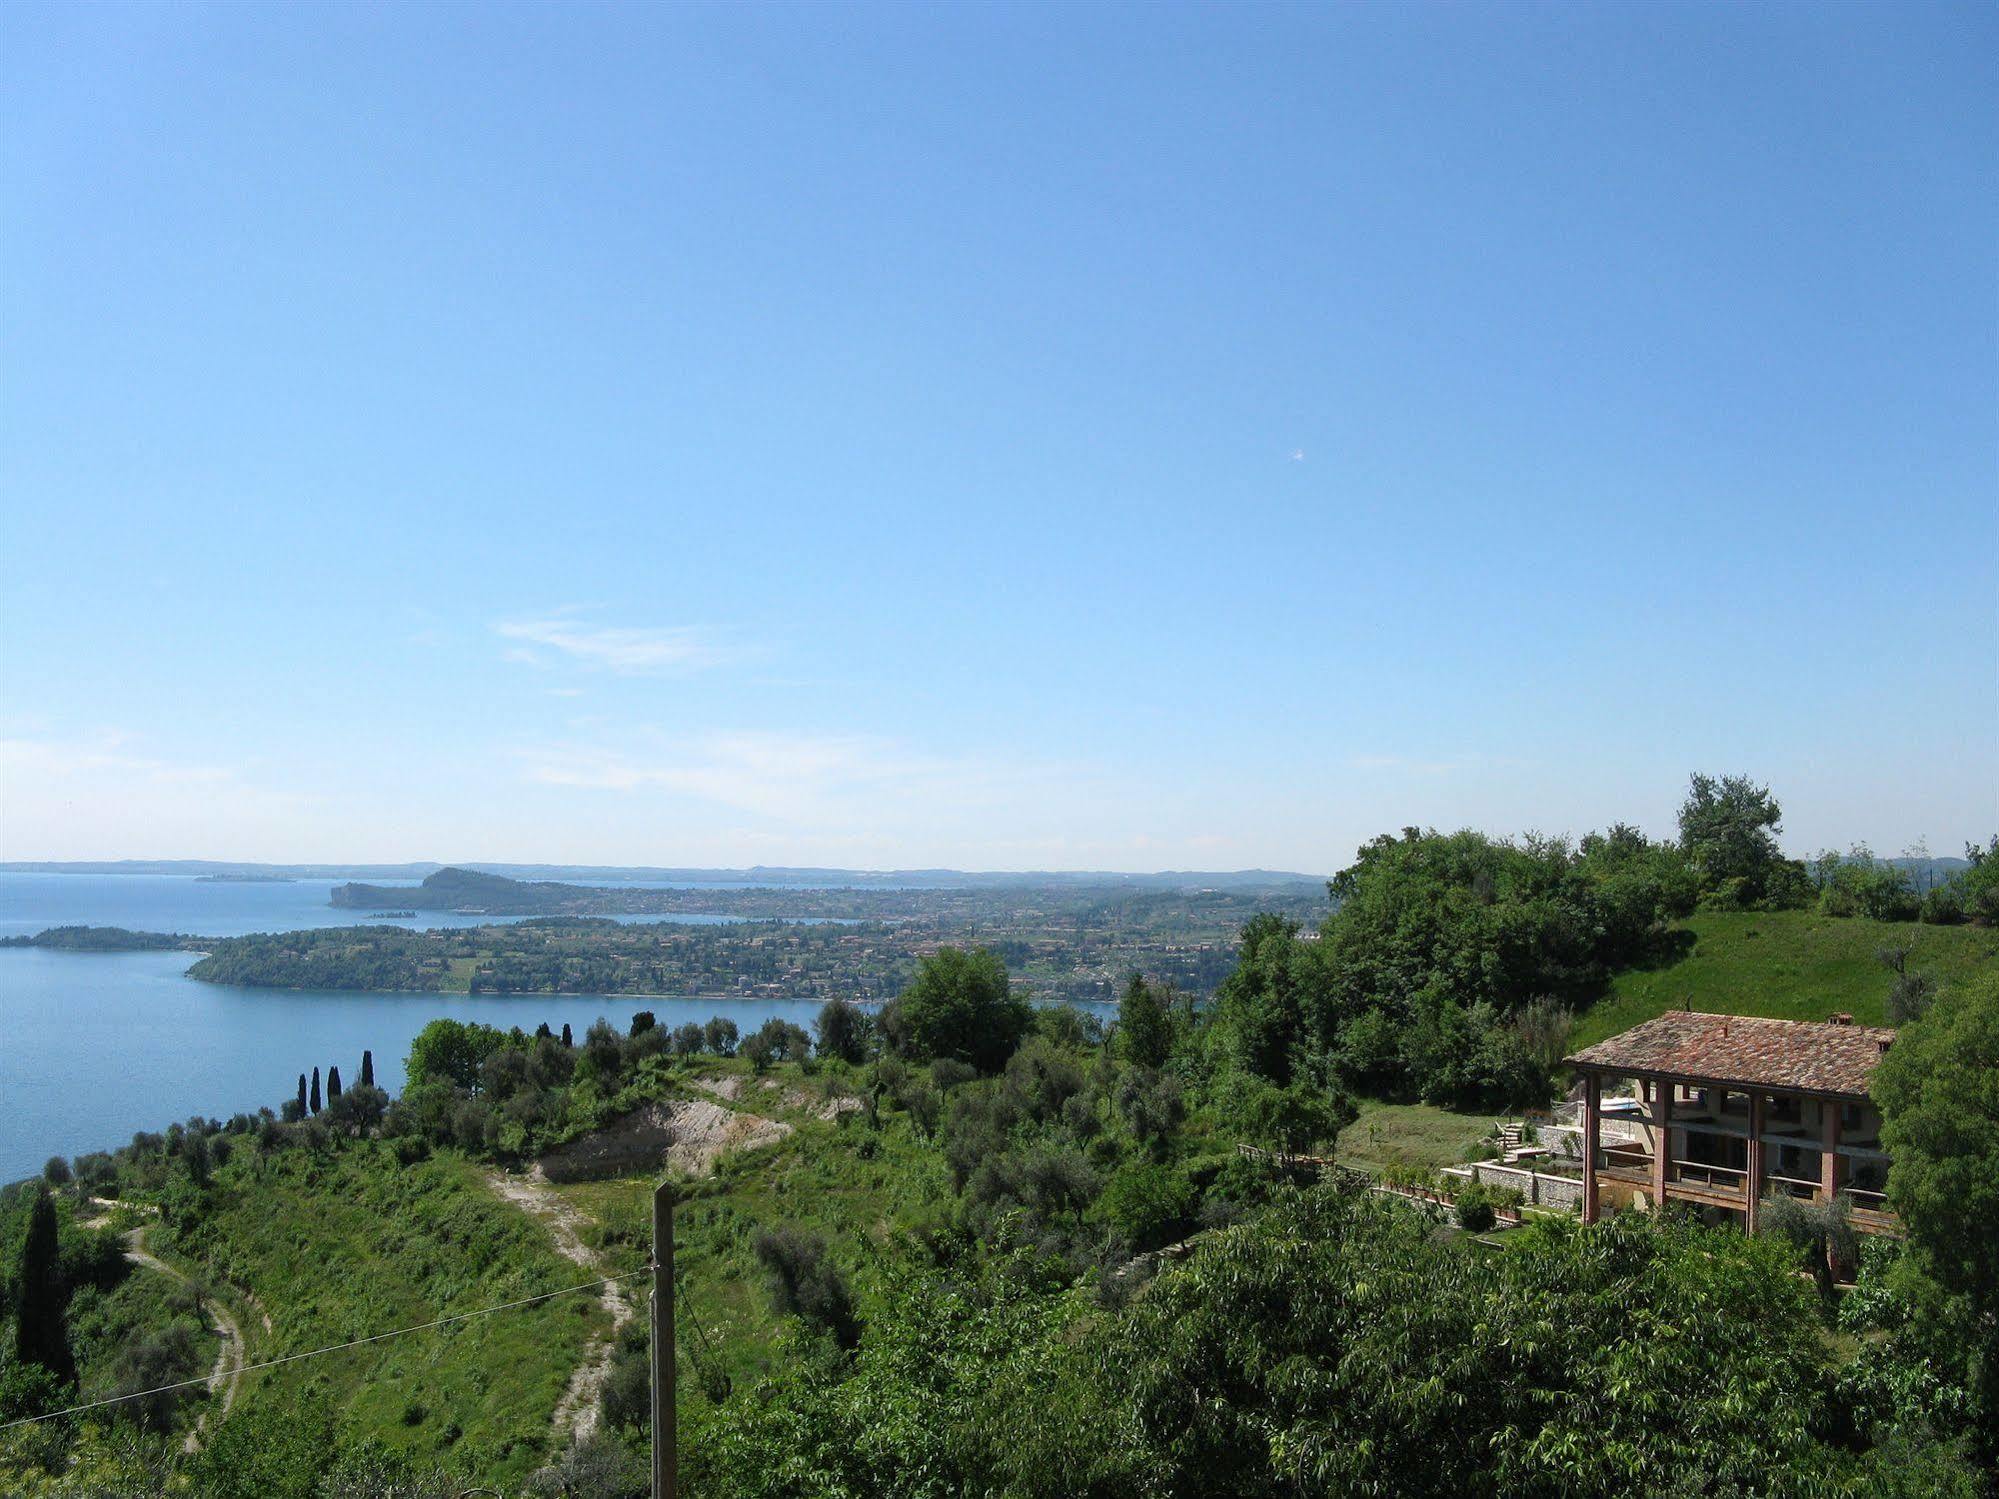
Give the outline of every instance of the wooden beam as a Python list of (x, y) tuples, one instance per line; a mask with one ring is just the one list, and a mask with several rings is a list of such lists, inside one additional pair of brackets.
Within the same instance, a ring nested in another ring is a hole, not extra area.
[(1744, 1226), (1747, 1233), (1753, 1234), (1757, 1231), (1760, 1202), (1764, 1188), (1765, 1159), (1762, 1132), (1764, 1097), (1759, 1091), (1751, 1090), (1747, 1093), (1749, 1124), (1746, 1165), (1747, 1169)]
[(1669, 1080), (1659, 1080), (1653, 1087), (1652, 1121), (1655, 1133), (1652, 1192), (1655, 1212), (1664, 1208), (1669, 1174), (1669, 1164), (1672, 1153), (1671, 1138), (1674, 1084)]

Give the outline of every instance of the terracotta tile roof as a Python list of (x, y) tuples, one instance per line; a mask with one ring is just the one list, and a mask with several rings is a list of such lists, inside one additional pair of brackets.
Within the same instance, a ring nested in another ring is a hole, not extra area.
[(1566, 1059), (1570, 1064), (1614, 1072), (1640, 1073), (1854, 1096), (1865, 1095), (1870, 1074), (1896, 1033), (1892, 1029), (1825, 1022), (1804, 1022), (1674, 1010), (1589, 1047)]

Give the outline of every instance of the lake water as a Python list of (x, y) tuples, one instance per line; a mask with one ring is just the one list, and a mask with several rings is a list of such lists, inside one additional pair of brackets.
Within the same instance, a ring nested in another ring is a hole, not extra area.
[[(746, 1033), (774, 1014), (809, 1029), (819, 1007), (814, 1000), (669, 999), (604, 996), (451, 996), (276, 990), (205, 984), (183, 977), (194, 958), (185, 953), (80, 954), (36, 949), (0, 949), (0, 1183), (34, 1174), (48, 1157), (108, 1148), (191, 1115), (225, 1118), (294, 1097), (298, 1073), (338, 1065), (345, 1082), (357, 1079), (362, 1049), (372, 1049), (378, 1083), (397, 1092), (409, 1043), (428, 1021), (440, 1015), (532, 1030), (545, 1019), (557, 1032), (566, 1021), (578, 1036), (600, 1015), (624, 1029), (635, 1011), (649, 1008), (668, 1026), (724, 1014)], [(362, 915), (326, 905), (332, 879), (270, 884), (198, 881), (186, 876), (0, 873), (0, 935), (32, 934), (52, 925), (82, 924), (218, 936), (352, 924)], [(405, 926), (474, 925), (491, 919), (425, 912)]]

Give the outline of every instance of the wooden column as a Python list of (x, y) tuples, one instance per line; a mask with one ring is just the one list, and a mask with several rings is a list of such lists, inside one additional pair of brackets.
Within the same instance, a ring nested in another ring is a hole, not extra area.
[(1601, 1135), (1600, 1078), (1595, 1072), (1585, 1074), (1583, 1150), (1584, 1158), (1582, 1190), (1582, 1220), (1586, 1223), (1598, 1222), (1600, 1211), (1597, 1166)]
[(1745, 1191), (1744, 1226), (1747, 1233), (1754, 1234), (1757, 1230), (1760, 1201), (1763, 1194), (1765, 1166), (1763, 1141), (1764, 1095), (1754, 1090), (1747, 1092), (1748, 1106), (1748, 1131)]
[(1824, 1098), (1820, 1101), (1821, 1117), (1821, 1198), (1829, 1201), (1838, 1191), (1842, 1184), (1838, 1148), (1840, 1141), (1840, 1104), (1834, 1100)]
[(1655, 1212), (1663, 1209), (1666, 1201), (1666, 1186), (1669, 1179), (1669, 1162), (1671, 1155), (1672, 1114), (1674, 1085), (1670, 1079), (1654, 1079), (1653, 1084), (1652, 1120), (1654, 1125), (1653, 1195)]

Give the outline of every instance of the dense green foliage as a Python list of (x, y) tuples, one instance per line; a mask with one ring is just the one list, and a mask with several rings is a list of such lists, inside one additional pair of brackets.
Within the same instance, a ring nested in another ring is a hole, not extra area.
[(1243, 1069), (1283, 1085), (1296, 1076), (1332, 1081), (1368, 1094), (1482, 1108), (1537, 1102), (1546, 1095), (1549, 1063), (1559, 1056), (1567, 1009), (1598, 994), (1619, 968), (1670, 954), (1678, 940), (1668, 924), (1693, 909), (1696, 878), (1677, 851), (1621, 826), (1573, 845), (1549, 838), (1507, 842), (1468, 832), (1446, 835), (1414, 830), (1375, 839), (1331, 885), (1339, 905), (1311, 941), (1278, 917), (1260, 917), (1245, 929), (1237, 968), (1217, 996), (1220, 1031)]
[(0, 938), (0, 947), (33, 947), (82, 952), (116, 952), (169, 950), (192, 946), (202, 939), (182, 935), (134, 931), (124, 928), (71, 925), (46, 929), (31, 936), (13, 936)]
[[(1871, 1455), (1857, 1456), (1818, 1435), (1840, 1415), (1810, 1298), (1781, 1253), (1741, 1236), (1627, 1216), (1589, 1229), (1549, 1222), (1497, 1257), (1442, 1237), (1418, 1208), (1328, 1187), (1292, 1197), (1208, 1242), (1184, 1269), (1166, 1271), (1127, 1311), (1103, 1315), (1086, 1296), (1054, 1286), (1023, 1251), (888, 1267), (883, 1298), (851, 1363), (802, 1362), (726, 1407), (691, 1450), (695, 1494), (927, 1496), (982, 1492), (1024, 1495), (1613, 1494), (1632, 1492), (1915, 1493)], [(1963, 1478), (1960, 1465), (1913, 1435), (1932, 1473)]]
[(1032, 1023), (1032, 1008), (1025, 999), (1013, 994), (1005, 966), (989, 948), (970, 952), (948, 946), (922, 962), (914, 979), (880, 1016), (881, 1028), (891, 1047), (900, 1055), (920, 1060), (950, 1057), (988, 1073), (996, 1071), (1014, 1051)]
[(1962, 1299), (1972, 1368), (1968, 1379), (1985, 1452), (1999, 1456), (1999, 972), (1946, 993), (1922, 1018), (1903, 1028), (1874, 1074), (1872, 1089), (1884, 1117), (1883, 1143), (1892, 1160), (1888, 1187), (1890, 1202), (1908, 1226), (1912, 1251), (1925, 1272), (1945, 1294)]

